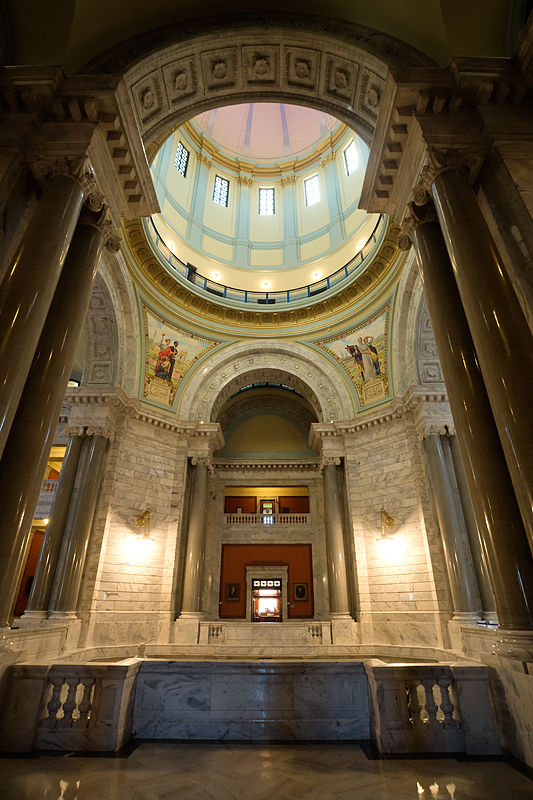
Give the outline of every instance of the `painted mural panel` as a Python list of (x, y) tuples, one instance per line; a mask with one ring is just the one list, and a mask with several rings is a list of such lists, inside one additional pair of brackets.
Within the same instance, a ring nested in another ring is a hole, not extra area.
[(145, 336), (145, 351), (144, 398), (158, 404), (172, 406), (179, 386), (185, 374), (196, 361), (206, 352), (220, 343), (204, 339), (182, 330), (162, 318), (142, 302)]
[(354, 328), (329, 339), (314, 342), (336, 359), (343, 367), (356, 387), (361, 406), (369, 405), (389, 397), (388, 344), (388, 332), (389, 316), (391, 304), (389, 303), (372, 316)]

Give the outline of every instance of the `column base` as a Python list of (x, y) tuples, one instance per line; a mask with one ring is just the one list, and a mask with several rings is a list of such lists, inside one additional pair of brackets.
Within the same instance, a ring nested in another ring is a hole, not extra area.
[(175, 642), (181, 644), (188, 644), (195, 645), (199, 643), (201, 613), (197, 612), (182, 612), (176, 622)]
[(489, 612), (482, 612), (481, 616), (482, 616), (483, 621), (484, 620), (488, 623), (498, 625), (498, 619), (496, 611), (491, 611)]
[(62, 622), (73, 620), (78, 620), (78, 617), (75, 611), (52, 611), (47, 619), (51, 620), (64, 621)]
[(349, 614), (331, 613), (331, 636), (333, 645), (351, 645), (359, 643), (360, 638), (357, 624)]
[(533, 631), (515, 631), (497, 630), (498, 640), (492, 647), (493, 653), (499, 657), (512, 659), (522, 662), (533, 662)]
[(452, 620), (458, 622), (462, 624), (476, 624), (481, 619), (480, 612), (454, 612)]
[(48, 611), (36, 611), (28, 610), (30, 611), (25, 611), (21, 618), (18, 621), (18, 626), (21, 628), (40, 626), (43, 622), (47, 620), (48, 615)]

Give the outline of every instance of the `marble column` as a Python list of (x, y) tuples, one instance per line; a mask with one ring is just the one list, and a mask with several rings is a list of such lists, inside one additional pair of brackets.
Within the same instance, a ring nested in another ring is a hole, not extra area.
[(50, 619), (77, 619), (76, 611), (83, 572), (98, 494), (104, 470), (107, 440), (114, 437), (107, 429), (99, 427), (86, 428), (86, 435), (92, 438), (88, 444), (89, 450), (84, 467), (84, 472), (78, 496), (72, 524), (69, 528), (67, 540), (63, 542), (61, 557), (60, 573), (57, 577), (57, 591), (55, 595), (54, 605), (50, 615)]
[(421, 206), (410, 205), (411, 214), (408, 224), (418, 256), (426, 299), (454, 420), (494, 597), (500, 627), (513, 631), (531, 631), (533, 627), (533, 560), (482, 376), (443, 236), (431, 202)]
[(77, 429), (73, 428), (67, 429), (69, 438), (55, 493), (54, 499), (35, 575), (27, 608), (22, 618), (24, 620), (40, 620), (47, 616), (54, 579), (58, 563), (70, 506), (84, 439), (84, 427)]
[(200, 612), (202, 589), (202, 582), (205, 548), (206, 522), (206, 514), (208, 483), (208, 459), (194, 459), (195, 468), (192, 492), (192, 501), (189, 522), (183, 589), (182, 610), (179, 618), (200, 618)]
[(81, 182), (75, 174), (64, 172), (52, 176), (14, 256), (13, 262), (0, 286), (0, 387), (0, 457), (4, 448), (32, 362), (74, 231), (84, 198), (84, 189)]
[(350, 617), (347, 587), (347, 575), (342, 520), (342, 509), (338, 483), (337, 468), (340, 459), (324, 459), (324, 483), (325, 522), (330, 608), (331, 617)]
[(466, 548), (466, 543), (463, 539), (460, 521), (458, 517), (440, 434), (432, 432), (424, 438), (424, 442), (433, 495), (443, 542), (445, 561), (450, 586), (453, 608), (453, 619), (464, 621), (477, 621), (479, 608), (475, 590), (470, 581), (468, 560), (469, 554)]
[(102, 231), (90, 224), (78, 224), (69, 249), (9, 434), (0, 463), (0, 482), (4, 496), (3, 510), (4, 520), (0, 552), (0, 627), (8, 624), (12, 596), (23, 565), (27, 542), (39, 496), (42, 482), (71, 369), (90, 299), (92, 287), (104, 241)]
[(426, 170), (445, 237), (458, 287), (515, 491), (530, 544), (533, 550), (533, 418), (531, 407), (531, 388), (533, 384), (533, 335), (525, 318), (513, 287), (469, 183), (466, 170), (458, 166), (456, 157), (429, 150), (430, 169)]
[(486, 562), (476, 521), (474, 510), (470, 494), (465, 470), (461, 454), (457, 435), (451, 434), (448, 438), (455, 476), (459, 493), (462, 511), (471, 552), (473, 566), (476, 578), (482, 606), (482, 616), (488, 620), (497, 622), (497, 618), (494, 603)]

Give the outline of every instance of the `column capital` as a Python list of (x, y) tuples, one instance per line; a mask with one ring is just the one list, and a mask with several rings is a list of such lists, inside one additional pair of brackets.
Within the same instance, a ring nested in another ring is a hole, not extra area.
[(103, 198), (97, 193), (93, 193), (89, 197), (86, 203), (82, 208), (79, 220), (79, 224), (90, 226), (95, 228), (101, 232), (104, 238), (106, 251), (117, 254), (120, 250), (120, 239), (110, 218), (109, 207), (103, 203)]
[(422, 185), (418, 185), (413, 192), (413, 200), (407, 204), (407, 212), (403, 220), (401, 227), (401, 232), (398, 238), (398, 246), (401, 251), (408, 251), (411, 247), (413, 243), (413, 235), (419, 226), (431, 222), (438, 222), (437, 212), (431, 197), (427, 191)]
[(289, 175), (283, 176), (281, 177), (279, 182), (281, 187), (284, 188), (287, 186), (296, 184), (296, 174), (291, 174)]
[(249, 188), (253, 188), (254, 182), (253, 177), (245, 175), (239, 175), (237, 178), (237, 182), (239, 186), (244, 186)]
[(212, 462), (212, 458), (209, 456), (194, 456), (191, 460), (191, 464), (194, 466), (202, 465), (206, 466), (208, 471), (211, 476), (214, 476), (214, 468)]
[(71, 159), (63, 155), (54, 158), (45, 156), (34, 162), (31, 166), (34, 176), (41, 186), (44, 186), (51, 177), (58, 175), (64, 175), (76, 181), (81, 187), (86, 197), (89, 197), (96, 189), (96, 182), (93, 170), (89, 163), (89, 156), (86, 154), (78, 158)]
[(420, 177), (421, 187), (430, 193), (433, 183), (439, 175), (449, 170), (461, 169), (467, 171), (469, 182), (473, 183), (479, 172), (486, 156), (486, 152), (479, 148), (451, 148), (445, 149), (429, 146), (427, 150), (427, 161), (422, 169)]
[(212, 162), (204, 153), (200, 151), (197, 155), (197, 159), (199, 163), (206, 167), (208, 171), (212, 168)]
[(321, 471), (327, 466), (340, 466), (341, 462), (340, 457), (336, 456), (323, 456), (321, 460)]
[(115, 433), (107, 426), (90, 426), (85, 429), (86, 434), (88, 437), (95, 436), (101, 436), (114, 442), (115, 437)]
[(425, 440), (429, 436), (435, 435), (442, 436), (446, 436), (448, 432), (446, 426), (440, 425), (432, 424), (434, 425), (425, 425), (417, 431), (419, 440), (421, 441)]
[(71, 425), (64, 428), (63, 433), (64, 436), (76, 436), (85, 437), (85, 426), (79, 425)]

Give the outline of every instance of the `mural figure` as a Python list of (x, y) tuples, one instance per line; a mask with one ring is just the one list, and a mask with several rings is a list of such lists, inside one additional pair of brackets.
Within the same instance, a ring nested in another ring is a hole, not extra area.
[(219, 343), (210, 341), (181, 330), (160, 317), (143, 303), (142, 305), (145, 331), (145, 366), (144, 385), (142, 395), (146, 400), (167, 406), (173, 405), (178, 387), (187, 371), (202, 354)]
[(391, 304), (389, 303), (378, 312), (355, 328), (326, 340), (315, 342), (319, 347), (324, 349), (341, 364), (356, 387), (361, 406), (389, 398), (388, 351), (388, 321)]

